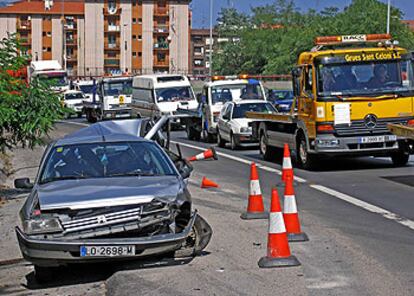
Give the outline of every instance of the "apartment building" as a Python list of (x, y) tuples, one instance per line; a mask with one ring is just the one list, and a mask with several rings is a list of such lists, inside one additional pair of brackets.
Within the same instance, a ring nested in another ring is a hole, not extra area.
[(35, 60), (55, 59), (61, 62), (73, 76), (98, 76), (111, 73), (147, 74), (160, 72), (179, 73), (189, 73), (191, 13), (189, 9), (189, 0), (70, 0), (61, 1), (44, 0), (24, 0), (0, 9), (0, 38), (6, 37), (8, 33), (16, 33), (25, 51)]
[[(210, 50), (210, 29), (192, 29), (191, 32), (190, 53), (191, 59), (190, 68), (190, 72), (195, 75), (209, 75), (209, 71), (210, 65), (209, 66)], [(218, 39), (218, 35), (217, 32), (213, 31), (213, 39), (212, 41), (214, 48), (217, 48), (216, 44)]]

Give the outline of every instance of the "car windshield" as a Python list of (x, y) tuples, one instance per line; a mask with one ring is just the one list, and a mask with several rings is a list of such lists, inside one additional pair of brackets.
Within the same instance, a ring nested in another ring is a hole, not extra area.
[(171, 88), (166, 88), (156, 89), (156, 97), (158, 102), (168, 102), (187, 101), (193, 100), (195, 99), (193, 95), (193, 93), (190, 87), (169, 87)]
[(383, 95), (389, 93), (402, 93), (414, 91), (413, 69), (411, 61), (407, 60), (397, 61), (378, 61), (363, 63), (337, 64), (332, 64), (318, 65), (318, 92), (321, 97), (332, 97), (345, 95), (350, 96), (364, 95), (367, 96), (374, 96)]
[(232, 117), (233, 119), (240, 118), (245, 118), (245, 113), (248, 112), (266, 112), (268, 113), (277, 112), (273, 105), (269, 103), (245, 103), (243, 104), (235, 104)]
[(68, 83), (67, 78), (65, 73), (53, 73), (49, 74), (43, 74), (39, 76), (39, 79), (42, 81), (47, 81), (52, 83), (54, 85), (52, 86), (60, 87), (68, 85)]
[(126, 80), (124, 81), (123, 81), (104, 82), (104, 95), (107, 96), (129, 95), (133, 94), (132, 93), (132, 80)]
[(40, 183), (45, 183), (59, 180), (72, 179), (102, 178), (132, 176), (155, 176), (176, 175), (176, 173), (164, 152), (155, 143), (149, 142), (121, 142), (117, 143), (100, 143), (60, 146), (53, 148), (48, 157), (40, 179)]
[(65, 94), (65, 100), (83, 99), (84, 97), (83, 93), (69, 93)]
[(287, 90), (272, 90), (271, 93), (271, 99), (276, 101), (289, 100), (293, 100), (293, 91)]
[(92, 85), (79, 85), (79, 88), (83, 93), (88, 94), (92, 94), (93, 92), (94, 86)]
[(246, 84), (231, 84), (225, 85), (215, 86), (211, 88), (212, 98), (212, 104), (221, 103), (242, 99), (263, 99), (264, 97), (262, 90), (259, 84), (250, 84), (244, 83)]

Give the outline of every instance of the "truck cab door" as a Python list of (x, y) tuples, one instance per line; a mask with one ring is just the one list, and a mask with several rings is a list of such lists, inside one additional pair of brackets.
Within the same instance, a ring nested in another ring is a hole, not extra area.
[(299, 93), (297, 100), (297, 110), (298, 118), (306, 128), (308, 134), (312, 139), (315, 132), (315, 122), (313, 112), (315, 98), (314, 91), (314, 87), (315, 81), (314, 73), (312, 65), (304, 65), (301, 70)]

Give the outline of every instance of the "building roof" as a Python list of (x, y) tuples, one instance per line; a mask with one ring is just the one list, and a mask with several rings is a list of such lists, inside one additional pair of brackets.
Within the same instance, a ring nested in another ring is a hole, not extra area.
[[(209, 36), (210, 34), (210, 29), (191, 29), (191, 36), (195, 36), (199, 35), (204, 36)], [(218, 34), (216, 30), (213, 30), (213, 35), (215, 36), (219, 35)]]
[(402, 20), (402, 23), (406, 24), (410, 29), (414, 31), (414, 20)]
[(63, 11), (64, 15), (84, 15), (84, 1), (54, 1), (50, 10), (46, 10), (45, 6), (44, 1), (39, 1), (35, 0), (33, 1), (21, 1), (13, 3), (8, 6), (0, 8), (0, 14), (21, 14), (30, 15), (34, 14), (51, 15), (61, 15)]

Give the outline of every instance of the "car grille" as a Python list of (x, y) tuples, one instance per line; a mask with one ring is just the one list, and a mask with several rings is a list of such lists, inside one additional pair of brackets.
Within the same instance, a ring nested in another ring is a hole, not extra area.
[(84, 218), (76, 217), (68, 221), (62, 221), (62, 225), (65, 234), (69, 234), (75, 232), (81, 232), (93, 229), (97, 229), (102, 227), (106, 227), (119, 224), (126, 224), (130, 222), (138, 222), (146, 216), (159, 214), (164, 213), (169, 213), (169, 209), (167, 205), (163, 203), (158, 203), (156, 204), (149, 204), (130, 209), (107, 213), (105, 213), (98, 215), (86, 217)]
[(337, 136), (371, 135), (378, 134), (391, 134), (387, 128), (387, 123), (403, 124), (407, 124), (408, 120), (407, 118), (387, 118), (385, 119), (377, 119), (377, 125), (373, 128), (369, 128), (365, 126), (364, 120), (352, 121), (350, 126), (348, 125), (335, 125), (335, 132)]

